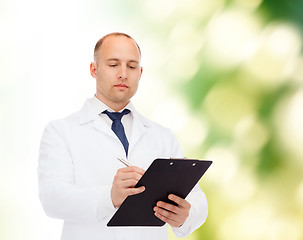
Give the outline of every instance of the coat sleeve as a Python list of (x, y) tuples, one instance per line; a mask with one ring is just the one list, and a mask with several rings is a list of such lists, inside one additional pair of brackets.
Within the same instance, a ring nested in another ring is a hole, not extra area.
[(189, 216), (185, 222), (181, 227), (172, 227), (173, 232), (174, 232), (177, 237), (185, 237), (192, 233), (195, 230), (201, 226), (206, 220), (208, 213), (208, 208), (207, 201), (205, 195), (198, 184), (197, 184), (189, 194), (186, 199), (191, 205), (191, 210), (190, 208)]
[(68, 221), (98, 222), (107, 217), (112, 215), (115, 210), (111, 202), (110, 193), (110, 186), (79, 186), (75, 184), (73, 161), (69, 150), (65, 136), (57, 121), (55, 121), (48, 124), (44, 131), (40, 145), (40, 149), (38, 165), (38, 177), (39, 197), (45, 212), (48, 216), (61, 219)]
[[(201, 226), (206, 220), (208, 213), (208, 206), (206, 197), (204, 193), (201, 189), (198, 183), (196, 185), (185, 199), (191, 204), (191, 208), (189, 214), (189, 216), (181, 227), (172, 227), (172, 229), (176, 237), (185, 237), (192, 233), (195, 230)], [(177, 140), (174, 135), (171, 137), (172, 141), (171, 146), (172, 156), (178, 158), (183, 157), (183, 155), (181, 149)]]

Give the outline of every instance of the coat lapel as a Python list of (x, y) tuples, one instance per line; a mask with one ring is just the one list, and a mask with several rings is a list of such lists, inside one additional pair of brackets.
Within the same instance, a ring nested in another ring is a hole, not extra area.
[(116, 135), (115, 134), (109, 126), (103, 121), (102, 120), (98, 115), (94, 120), (93, 123), (94, 128), (106, 134), (115, 138), (116, 138)]
[(129, 141), (129, 154), (135, 146), (145, 133), (146, 133), (147, 129), (150, 125), (150, 123), (142, 116), (135, 110), (132, 110), (133, 116), (133, 120), (131, 133), (131, 137)]
[(92, 122), (93, 127), (97, 130), (102, 132), (110, 136), (115, 137), (116, 137), (114, 133), (111, 129), (95, 112), (89, 101), (87, 99), (82, 108), (79, 112), (79, 121), (80, 125), (86, 124), (90, 122)]

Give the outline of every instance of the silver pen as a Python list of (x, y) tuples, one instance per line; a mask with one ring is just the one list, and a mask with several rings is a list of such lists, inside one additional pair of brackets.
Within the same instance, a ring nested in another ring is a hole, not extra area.
[(125, 160), (121, 158), (116, 158), (126, 166), (129, 167), (127, 166), (132, 166), (130, 163)]

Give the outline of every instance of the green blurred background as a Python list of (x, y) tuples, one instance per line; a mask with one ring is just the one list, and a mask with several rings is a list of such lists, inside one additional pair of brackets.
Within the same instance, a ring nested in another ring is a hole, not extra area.
[[(43, 128), (49, 120), (64, 116), (79, 109), (86, 98), (94, 94), (94, 83), (89, 74), (89, 67), (95, 42), (105, 34), (115, 31), (125, 32), (134, 37), (142, 48), (144, 72), (138, 93), (133, 100), (138, 109), (148, 117), (172, 129), (176, 134), (187, 157), (214, 160), (213, 164), (200, 183), (208, 199), (209, 215), (206, 223), (186, 239), (237, 240), (303, 240), (303, 87), (303, 57), (302, 53), (303, 13), (303, 2), (299, 0), (168, 0), (75, 1), (0, 0), (0, 27), (1, 31), (0, 48), (0, 108), (0, 239), (59, 239), (62, 221), (50, 219), (44, 215), (37, 197), (37, 181), (36, 172), (39, 143)], [(170, 230), (170, 240), (175, 238)]]

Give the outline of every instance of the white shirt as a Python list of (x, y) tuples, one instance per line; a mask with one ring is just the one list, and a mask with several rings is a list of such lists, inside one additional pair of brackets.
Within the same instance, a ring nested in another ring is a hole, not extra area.
[[(49, 122), (45, 129), (41, 141), (38, 169), (39, 191), (39, 196), (45, 212), (48, 216), (64, 220), (61, 240), (98, 240), (102, 239), (153, 240), (168, 240), (167, 223), (162, 227), (107, 227), (106, 224), (116, 211), (111, 201), (110, 192), (114, 176), (119, 168), (125, 167), (116, 157), (125, 157), (125, 152), (123, 146), (108, 124), (92, 104), (91, 99), (86, 101), (81, 110), (65, 118)], [(128, 160), (131, 164), (144, 169), (148, 168), (152, 161), (156, 158), (182, 157), (182, 153), (178, 143), (171, 131), (143, 117), (133, 107), (132, 112), (132, 124), (129, 145)], [(198, 185), (191, 192), (186, 199), (191, 205), (189, 216), (181, 228), (172, 228), (177, 237), (185, 237), (203, 224), (206, 219), (208, 210), (206, 197)]]
[[(104, 111), (107, 110), (110, 112), (114, 112), (114, 110), (113, 110), (106, 105), (101, 101), (94, 96), (94, 97), (89, 99), (89, 100), (93, 107), (97, 115), (98, 114), (106, 122), (109, 127), (111, 127), (112, 123), (112, 120), (105, 114), (100, 114)], [(122, 123), (124, 128), (127, 139), (130, 139), (131, 135), (131, 131), (133, 119), (132, 110), (134, 110), (134, 106), (130, 103), (128, 103), (126, 107), (119, 111), (120, 112), (121, 112), (125, 109), (129, 109), (131, 112), (128, 114), (123, 116), (121, 120)]]

